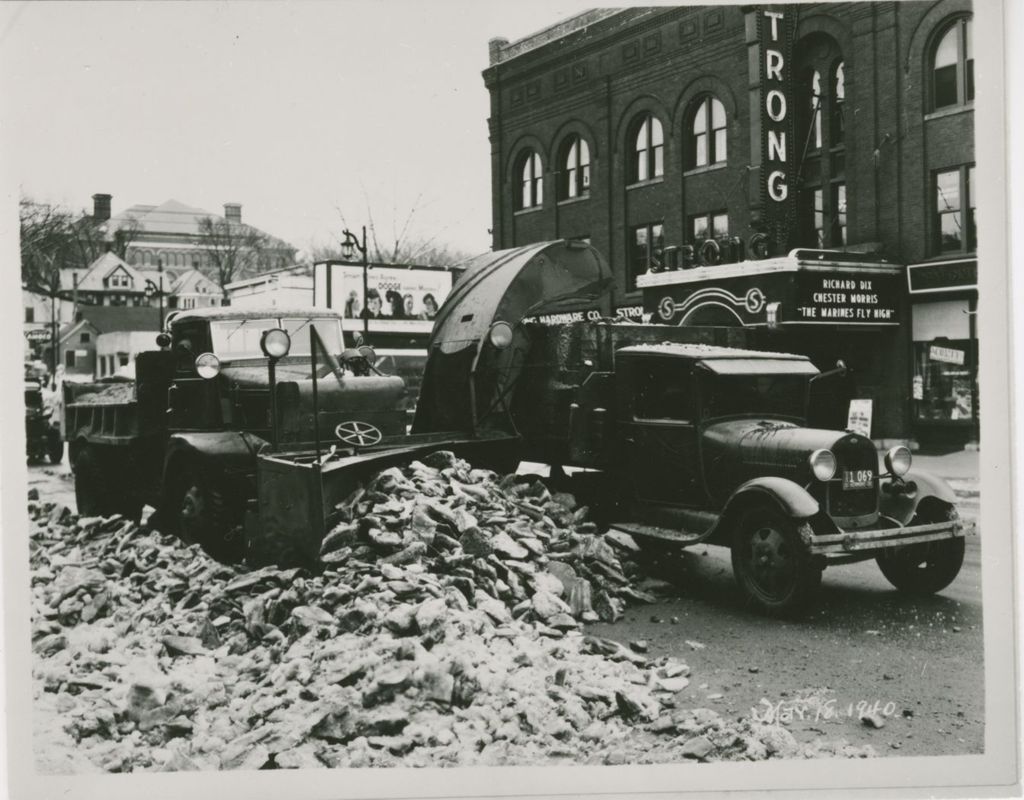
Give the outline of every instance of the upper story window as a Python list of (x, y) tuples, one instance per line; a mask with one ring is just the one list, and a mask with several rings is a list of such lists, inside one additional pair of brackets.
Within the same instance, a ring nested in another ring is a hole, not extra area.
[(558, 193), (558, 200), (571, 199), (588, 195), (590, 186), (590, 156), (589, 147), (585, 139), (573, 134), (564, 142), (560, 150), (560, 161), (561, 171), (559, 176)]
[(520, 210), (538, 207), (543, 203), (543, 170), (540, 155), (532, 150), (527, 150), (519, 158), (517, 171), (520, 181), (516, 207)]
[(972, 38), (972, 22), (970, 18), (964, 17), (955, 21), (939, 38), (932, 56), (932, 111), (948, 107), (965, 104), (974, 100), (974, 80)]
[(630, 171), (630, 182), (638, 182), (648, 180), (662, 176), (664, 172), (664, 144), (662, 123), (651, 114), (645, 114), (636, 120), (632, 128), (633, 155)]
[(829, 128), (830, 132), (830, 142), (833, 147), (844, 141), (845, 131), (845, 64), (841, 61), (836, 64), (832, 74), (830, 83), (831, 87), (830, 122)]
[(821, 79), (820, 72), (816, 70), (811, 74), (809, 100), (810, 110), (809, 108), (810, 117), (809, 144), (812, 149), (819, 149), (822, 145), (822, 117), (821, 113), (822, 105)]
[(687, 150), (687, 168), (694, 168), (727, 161), (727, 142), (726, 115), (724, 106), (714, 95), (704, 95), (697, 103), (689, 120)]
[(943, 253), (974, 252), (977, 247), (975, 201), (973, 189), (974, 181), (974, 165), (965, 165), (935, 173), (935, 211), (934, 226), (937, 252)]

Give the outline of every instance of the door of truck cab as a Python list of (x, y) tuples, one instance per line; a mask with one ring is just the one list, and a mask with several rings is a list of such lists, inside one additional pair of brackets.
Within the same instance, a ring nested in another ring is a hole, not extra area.
[(692, 360), (660, 354), (635, 354), (619, 359), (616, 369), (618, 387), (620, 418), (617, 428), (620, 436), (619, 448), (624, 468), (623, 476), (634, 498), (645, 502), (690, 506), (704, 506), (695, 412), (696, 408), (695, 387)]

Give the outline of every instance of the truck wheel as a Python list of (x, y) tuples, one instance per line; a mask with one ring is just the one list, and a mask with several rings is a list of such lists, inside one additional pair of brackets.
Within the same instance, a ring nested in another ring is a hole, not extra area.
[(76, 505), (79, 516), (108, 516), (116, 512), (110, 487), (112, 476), (105, 474), (101, 460), (91, 447), (85, 446), (77, 453), (74, 462), (74, 476)]
[(732, 565), (737, 582), (748, 600), (762, 612), (774, 615), (786, 615), (802, 610), (821, 583), (822, 568), (814, 563), (801, 540), (798, 527), (793, 521), (774, 508), (759, 506), (748, 511), (740, 520), (735, 532), (731, 548)]
[[(958, 538), (897, 548), (879, 555), (876, 560), (884, 576), (897, 589), (908, 594), (924, 596), (936, 593), (947, 587), (957, 576), (962, 566), (965, 552), (965, 538)], [(957, 518), (957, 510), (950, 508), (938, 519), (915, 518), (912, 524), (924, 524), (928, 522), (952, 520)]]
[(241, 524), (241, 514), (235, 510), (238, 505), (231, 491), (196, 466), (186, 471), (181, 484), (182, 490), (178, 512), (179, 536), (186, 542), (199, 544), (213, 557), (222, 561), (239, 561), (244, 555), (244, 538), (233, 535), (237, 526)]

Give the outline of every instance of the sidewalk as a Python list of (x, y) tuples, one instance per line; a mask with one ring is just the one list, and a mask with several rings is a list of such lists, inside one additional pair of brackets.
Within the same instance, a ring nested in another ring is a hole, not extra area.
[(913, 468), (929, 472), (948, 480), (968, 480), (977, 481), (979, 477), (979, 458), (980, 454), (978, 450), (963, 450), (941, 455), (931, 455), (913, 454)]

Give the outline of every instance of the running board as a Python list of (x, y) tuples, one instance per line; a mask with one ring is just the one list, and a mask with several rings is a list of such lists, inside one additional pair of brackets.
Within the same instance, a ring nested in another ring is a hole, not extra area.
[(609, 525), (611, 529), (623, 532), (633, 536), (638, 536), (657, 539), (685, 546), (698, 543), (705, 538), (703, 534), (698, 534), (681, 530), (631, 522), (614, 522)]

